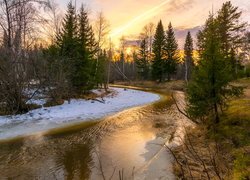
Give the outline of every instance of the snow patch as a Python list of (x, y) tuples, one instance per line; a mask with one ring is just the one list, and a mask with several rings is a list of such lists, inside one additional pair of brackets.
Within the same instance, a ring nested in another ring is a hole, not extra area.
[[(104, 97), (105, 103), (101, 103), (97, 101), (86, 100), (80, 99), (73, 99), (69, 105), (65, 100), (63, 105), (56, 106), (47, 108), (41, 108), (31, 111), (26, 114), (13, 116), (0, 116), (0, 139), (12, 138), (17, 136), (26, 135), (38, 132), (60, 127), (72, 123), (94, 120), (100, 118), (104, 117), (123, 110), (127, 108), (133, 107), (146, 104), (151, 103), (160, 99), (159, 95), (151, 93), (136, 90), (132, 90), (128, 89), (126, 91), (121, 88), (112, 88), (113, 91), (116, 91), (116, 96), (113, 97), (111, 96)], [(35, 104), (43, 104), (46, 102), (40, 98), (39, 102), (35, 102)]]

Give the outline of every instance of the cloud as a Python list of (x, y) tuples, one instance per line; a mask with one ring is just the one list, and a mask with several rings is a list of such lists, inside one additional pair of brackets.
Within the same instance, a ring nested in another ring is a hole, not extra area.
[[(92, 10), (92, 19), (96, 12), (101, 10), (110, 22), (112, 31), (118, 40), (120, 36), (124, 35), (139, 34), (145, 24), (152, 22), (157, 23), (161, 19), (166, 27), (170, 20), (174, 27), (178, 29), (185, 29), (192, 28), (198, 26), (203, 25), (208, 16), (209, 12), (214, 6), (214, 11), (216, 11), (221, 7), (222, 3), (228, 0), (77, 0), (78, 4), (85, 2)], [(231, 0), (234, 5), (239, 7), (239, 9), (243, 11), (243, 21), (249, 21), (250, 17), (250, 0)], [(60, 3), (65, 4), (67, 0), (60, 0)]]

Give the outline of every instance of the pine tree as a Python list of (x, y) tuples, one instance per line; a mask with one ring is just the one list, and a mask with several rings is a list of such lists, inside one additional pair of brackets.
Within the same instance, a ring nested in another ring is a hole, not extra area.
[(208, 124), (213, 125), (219, 123), (220, 117), (220, 111), (224, 108), (227, 103), (227, 99), (232, 96), (238, 95), (242, 92), (242, 88), (237, 88), (230, 85), (229, 84), (232, 79), (232, 75), (230, 72), (230, 66), (227, 61), (227, 60), (220, 49), (221, 43), (217, 29), (218, 25), (211, 15), (209, 24), (206, 28), (206, 33), (204, 37), (203, 45), (204, 49), (201, 54), (201, 59), (197, 68), (194, 72), (193, 77), (191, 81), (188, 86), (187, 93), (188, 106), (187, 111), (192, 118), (205, 120), (212, 118), (213, 120), (212, 122), (208, 122)]
[(107, 75), (106, 68), (108, 64), (108, 56), (106, 50), (104, 50), (100, 52), (99, 55), (99, 60), (98, 71), (96, 73), (98, 74), (95, 74), (95, 81), (97, 82), (94, 82), (98, 85), (101, 85), (106, 83), (107, 80), (106, 73)]
[(237, 48), (241, 47), (243, 43), (243, 37), (241, 32), (245, 31), (246, 23), (240, 23), (240, 19), (243, 12), (239, 11), (238, 7), (234, 7), (230, 1), (228, 1), (223, 4), (221, 9), (219, 10), (218, 15), (215, 20), (218, 21), (218, 30), (220, 39), (222, 43), (221, 44), (221, 49), (223, 53), (229, 60), (229, 63), (231, 63), (232, 71), (236, 77), (238, 69), (238, 62), (239, 55), (237, 58), (237, 54), (235, 51), (235, 62), (230, 61), (233, 58), (230, 58), (231, 54), (231, 50), (233, 49), (237, 50)]
[(179, 59), (178, 51), (178, 47), (177, 40), (176, 42), (174, 31), (171, 22), (170, 22), (168, 27), (165, 46), (164, 45), (164, 49), (166, 52), (166, 59), (164, 65), (164, 70), (167, 76), (168, 81), (170, 81), (171, 77), (175, 72), (176, 74), (177, 67), (177, 63)]
[(162, 22), (163, 21), (160, 21), (157, 26), (156, 31), (154, 38), (153, 47), (153, 51), (154, 57), (152, 67), (152, 76), (154, 80), (159, 80), (161, 83), (164, 79), (164, 60), (165, 56), (164, 52), (164, 48), (166, 40), (164, 29)]
[(138, 55), (137, 54), (136, 63), (137, 67), (140, 77), (144, 78), (142, 79), (144, 80), (148, 79), (149, 72), (149, 68), (148, 53), (147, 44), (146, 39), (143, 39), (141, 42), (141, 43)]
[(80, 9), (80, 12), (78, 18), (78, 23), (79, 29), (78, 33), (79, 49), (80, 58), (78, 59), (77, 64), (76, 82), (77, 86), (82, 88), (83, 90), (87, 90), (92, 88), (96, 83), (97, 82), (93, 82), (94, 80), (93, 75), (94, 77), (94, 63), (96, 59), (95, 56), (97, 52), (97, 47), (94, 36), (93, 30), (89, 22), (88, 15), (87, 11), (85, 10), (83, 4)]
[(92, 88), (96, 84), (93, 81), (93, 74), (94, 70), (93, 64), (95, 56), (96, 50), (96, 45), (93, 31), (88, 19), (88, 15), (86, 11), (83, 6), (81, 8), (78, 17), (77, 17), (75, 9), (71, 3), (69, 3), (67, 12), (63, 22), (61, 31), (57, 36), (57, 46), (59, 47), (60, 55), (63, 60), (63, 64), (65, 71), (67, 75), (67, 81), (71, 91), (77, 94), (81, 94), (84, 91)]
[(213, 15), (210, 14), (208, 18), (205, 23), (204, 28), (197, 33), (197, 47), (200, 58), (201, 56), (204, 51), (205, 47), (205, 43), (206, 37), (209, 32), (209, 28), (213, 23), (214, 25), (214, 19)]
[(77, 18), (75, 13), (75, 9), (72, 4), (71, 1), (68, 5), (68, 9), (65, 17), (62, 24), (62, 28), (56, 38), (56, 43), (59, 50), (59, 54), (61, 62), (60, 62), (63, 68), (66, 75), (67, 84), (68, 88), (72, 90), (72, 89), (74, 85), (74, 77), (76, 72), (76, 68), (75, 64), (76, 58), (78, 55), (78, 49), (77, 28)]
[(68, 9), (65, 17), (62, 24), (62, 28), (58, 35), (57, 34), (57, 39), (56, 43), (60, 49), (60, 55), (65, 57), (69, 57), (74, 56), (77, 50), (77, 20), (75, 12), (75, 8), (73, 6), (71, 2), (68, 5)]
[(194, 50), (193, 45), (193, 40), (190, 32), (188, 32), (185, 43), (184, 48), (184, 56), (185, 72), (185, 79), (187, 83), (191, 78), (191, 75), (194, 64), (193, 53)]

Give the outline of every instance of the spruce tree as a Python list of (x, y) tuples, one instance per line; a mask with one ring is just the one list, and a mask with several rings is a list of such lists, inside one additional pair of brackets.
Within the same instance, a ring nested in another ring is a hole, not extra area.
[(139, 75), (143, 78), (143, 80), (149, 79), (148, 78), (149, 73), (149, 69), (148, 52), (146, 39), (143, 39), (141, 42), (141, 43), (140, 47), (139, 52), (136, 59), (136, 63)]
[(193, 51), (194, 51), (193, 44), (193, 40), (190, 32), (189, 31), (186, 37), (184, 48), (184, 57), (185, 73), (185, 79), (187, 83), (191, 78), (191, 76), (192, 70), (194, 66)]
[(107, 50), (102, 50), (101, 52), (100, 50), (99, 57), (99, 63), (98, 61), (99, 65), (98, 70), (95, 75), (95, 80), (97, 85), (101, 85), (106, 83), (107, 80), (106, 73), (107, 75), (106, 68), (108, 65), (108, 55), (106, 51)]
[(161, 83), (164, 79), (164, 60), (165, 56), (164, 52), (164, 48), (166, 40), (164, 29), (162, 22), (163, 21), (160, 21), (157, 26), (156, 31), (154, 38), (153, 47), (153, 51), (154, 57), (152, 67), (152, 76), (154, 80), (159, 80)]
[[(238, 69), (240, 65), (239, 62), (239, 54), (236, 53), (237, 49), (241, 47), (243, 43), (243, 38), (242, 33), (245, 29), (246, 25), (246, 23), (241, 23), (240, 20), (242, 13), (238, 8), (239, 7), (234, 7), (230, 1), (226, 1), (222, 6), (222, 7), (218, 12), (218, 17), (217, 15), (216, 19), (218, 22), (218, 30), (220, 39), (222, 43), (221, 42), (221, 47), (220, 47), (224, 55), (225, 56), (229, 59), (228, 63), (232, 64), (231, 65), (232, 72), (236, 79), (237, 75)], [(232, 49), (234, 49), (235, 56), (231, 57), (232, 53)], [(233, 58), (236, 61), (232, 61)]]
[(95, 40), (93, 30), (89, 22), (88, 15), (87, 11), (85, 10), (83, 4), (80, 9), (80, 12), (78, 18), (78, 22), (79, 32), (78, 30), (79, 51), (80, 57), (77, 62), (77, 67), (76, 82), (77, 86), (82, 88), (83, 90), (87, 90), (92, 88), (96, 83), (97, 82), (93, 82), (94, 80), (93, 75), (94, 77), (94, 62), (96, 59), (95, 55), (96, 55), (97, 50), (97, 46)]
[(168, 81), (170, 81), (172, 75), (176, 73), (177, 67), (177, 63), (179, 59), (178, 51), (178, 47), (177, 40), (176, 42), (174, 31), (171, 23), (170, 21), (167, 32), (166, 33), (166, 42), (164, 48), (164, 50), (166, 54), (166, 59), (164, 65), (164, 72), (166, 73)]
[(63, 66), (64, 72), (66, 75), (67, 84), (68, 88), (72, 91), (74, 84), (74, 78), (76, 70), (75, 62), (78, 55), (78, 48), (77, 27), (77, 18), (75, 13), (75, 9), (72, 4), (71, 1), (68, 5), (68, 9), (65, 17), (62, 24), (62, 28), (56, 38), (56, 42), (59, 52), (59, 54), (62, 66)]
[[(213, 25), (215, 20), (213, 15), (210, 14), (208, 18), (205, 23), (204, 28), (197, 33), (197, 47), (200, 58), (201, 58), (201, 56), (204, 51), (206, 45), (205, 43), (206, 37), (208, 34), (209, 32), (210, 34), (209, 30), (209, 26), (210, 28), (212, 24)], [(216, 30), (215, 30), (216, 32), (218, 31)]]
[(207, 120), (211, 118), (214, 120), (207, 122), (210, 126), (219, 123), (221, 110), (226, 107), (227, 99), (232, 96), (239, 95), (243, 89), (232, 86), (229, 84), (232, 79), (232, 75), (230, 71), (230, 65), (227, 60), (223, 53), (220, 49), (221, 43), (219, 35), (217, 30), (218, 24), (211, 15), (209, 19), (210, 23), (206, 28), (206, 33), (204, 37), (203, 47), (204, 49), (201, 54), (201, 59), (197, 68), (194, 72), (193, 77), (191, 81), (188, 86), (187, 93), (187, 98), (188, 102), (187, 111), (190, 116), (195, 119)]
[(77, 20), (75, 12), (75, 9), (71, 2), (68, 5), (68, 7), (67, 12), (62, 24), (62, 28), (56, 38), (57, 38), (56, 44), (57, 44), (60, 49), (60, 55), (66, 57), (70, 57), (74, 56), (77, 51)]

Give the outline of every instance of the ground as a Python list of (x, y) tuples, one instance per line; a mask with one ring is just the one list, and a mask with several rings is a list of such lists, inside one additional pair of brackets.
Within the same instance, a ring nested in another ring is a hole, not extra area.
[[(224, 179), (233, 180), (231, 179), (240, 180), (250, 179), (250, 99), (250, 78), (236, 80), (233, 84), (245, 87), (243, 95), (239, 98), (231, 99), (229, 103), (228, 107), (221, 117), (221, 123), (218, 125), (216, 133), (209, 131), (206, 126), (199, 125), (187, 127), (183, 126), (182, 131), (186, 131), (186, 136), (182, 140), (182, 145), (171, 148), (172, 153), (176, 160), (174, 167), (175, 174), (181, 179)], [(148, 81), (149, 82), (143, 82), (121, 83), (119, 84), (157, 89), (157, 91), (166, 91), (173, 92), (185, 90), (185, 86), (183, 81), (176, 81), (164, 83), (156, 83)], [(185, 98), (176, 96), (177, 101), (182, 103)]]
[(250, 128), (250, 79), (241, 79), (233, 83), (236, 85), (240, 85), (245, 87), (244, 94), (242, 97), (230, 100), (228, 107), (221, 117), (221, 121), (216, 129), (216, 132), (209, 130), (205, 127), (200, 125), (193, 129), (194, 128), (187, 129), (186, 137), (183, 145), (178, 147), (174, 151), (177, 161), (175, 165), (175, 173), (181, 178), (185, 177), (187, 179), (224, 179), (233, 180), (231, 179), (239, 180), (250, 179), (250, 134), (249, 136)]

